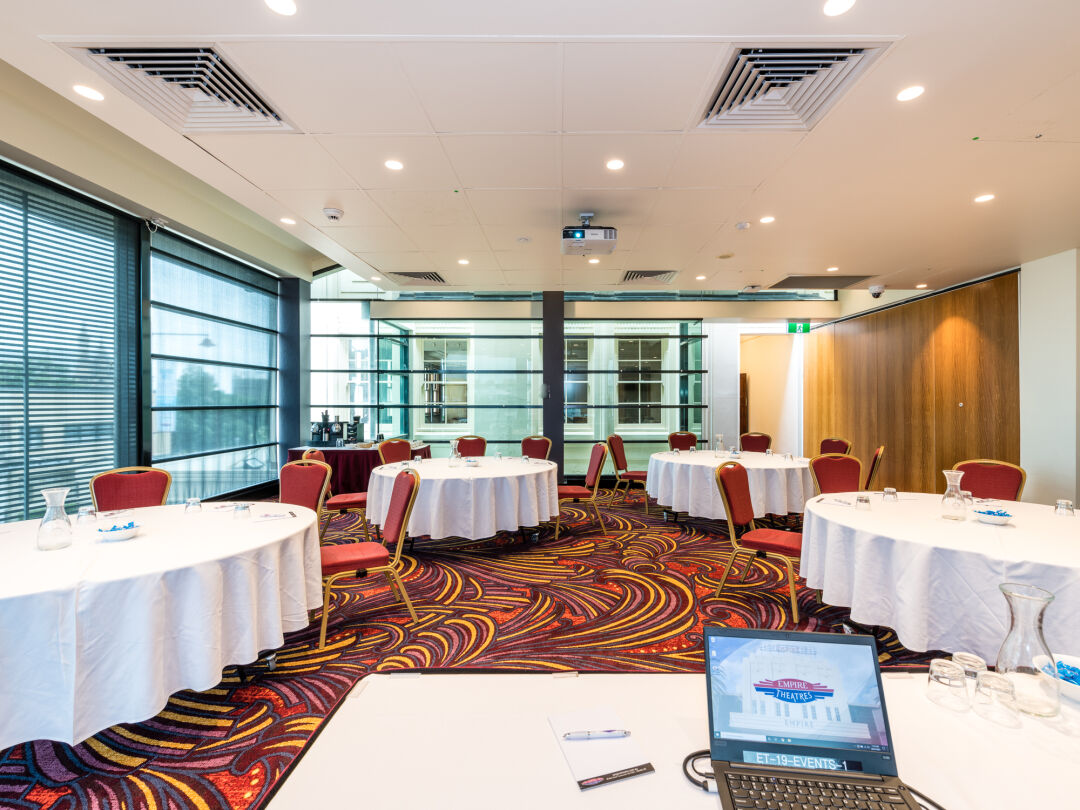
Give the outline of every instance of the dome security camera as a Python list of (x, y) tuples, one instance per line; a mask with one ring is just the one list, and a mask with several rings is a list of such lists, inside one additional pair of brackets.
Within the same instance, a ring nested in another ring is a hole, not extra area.
[(886, 288), (882, 285), (873, 285), (869, 287), (869, 291), (872, 297), (876, 299), (881, 297)]

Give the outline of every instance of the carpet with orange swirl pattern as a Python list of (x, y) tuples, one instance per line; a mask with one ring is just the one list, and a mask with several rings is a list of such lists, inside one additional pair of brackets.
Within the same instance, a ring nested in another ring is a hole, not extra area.
[[(227, 669), (219, 686), (206, 692), (178, 692), (159, 715), (142, 723), (115, 726), (76, 746), (39, 740), (0, 751), (0, 807), (28, 810), (245, 809), (260, 807), (349, 689), (368, 672), (417, 667), (634, 672), (702, 672), (702, 624), (793, 628), (783, 573), (774, 563), (759, 559), (745, 582), (731, 581), (720, 599), (713, 597), (729, 548), (723, 523), (695, 520), (669, 525), (634, 502), (604, 510), (608, 536), (603, 536), (574, 504), (563, 507), (571, 529), (556, 541), (548, 528), (535, 545), (512, 534), (486, 541), (420, 540), (405, 558), (405, 582), (421, 619), (415, 627), (382, 579), (343, 587), (334, 606), (326, 650), (317, 650), (318, 624), (290, 635), (278, 655), (278, 669), (242, 683), (235, 669)], [(847, 611), (817, 604), (811, 591), (801, 588), (799, 630), (837, 631)], [(878, 638), (883, 665), (919, 664), (931, 656), (906, 652), (889, 633)], [(326, 542), (350, 542), (362, 538), (355, 515), (335, 519)]]

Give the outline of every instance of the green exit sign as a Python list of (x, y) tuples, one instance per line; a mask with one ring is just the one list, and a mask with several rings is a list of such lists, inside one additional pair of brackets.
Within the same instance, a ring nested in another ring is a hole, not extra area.
[(788, 333), (808, 333), (810, 330), (810, 323), (792, 323), (788, 322)]

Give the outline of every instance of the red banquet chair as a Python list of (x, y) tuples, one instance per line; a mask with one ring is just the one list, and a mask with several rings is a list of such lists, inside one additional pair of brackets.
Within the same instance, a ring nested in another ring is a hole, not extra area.
[(552, 442), (550, 438), (540, 435), (534, 435), (522, 439), (521, 445), (522, 455), (529, 458), (541, 460), (547, 460), (549, 456)]
[(89, 486), (95, 511), (107, 511), (163, 505), (165, 504), (171, 485), (171, 476), (169, 472), (160, 468), (146, 467), (123, 467), (97, 474), (90, 479)]
[[(324, 535), (333, 517), (332, 513), (342, 515), (352, 511), (357, 511), (360, 517), (365, 541), (370, 541), (370, 535), (366, 518), (367, 492), (335, 494), (328, 488), (323, 506), (326, 517), (325, 526), (322, 522), (322, 515), (320, 515), (320, 538)], [(307, 449), (302, 456), (302, 460), (314, 460), (327, 463), (324, 453), (318, 449)]]
[[(628, 493), (631, 483), (639, 483), (645, 489), (647, 471), (632, 471), (628, 469), (623, 440), (617, 433), (608, 436), (607, 441), (616, 475), (616, 482), (609, 500), (609, 504), (613, 503), (616, 495), (619, 490), (620, 485), (625, 484), (623, 492), (623, 501)], [(645, 497), (645, 511), (648, 515), (648, 496), (646, 492)]]
[(485, 455), (486, 449), (486, 441), (483, 437), (472, 435), (462, 436), (457, 438), (458, 446), (457, 444), (458, 453), (463, 457), (481, 457)]
[[(606, 444), (598, 441), (592, 448), (584, 486), (568, 485), (558, 486), (557, 490), (560, 506), (563, 501), (585, 502), (591, 504), (603, 536), (608, 536), (598, 507), (597, 498), (600, 476), (608, 451)], [(561, 511), (557, 514), (555, 540), (559, 537), (561, 521)]]
[[(727, 462), (716, 469), (715, 478), (725, 509), (733, 551), (726, 565), (718, 588), (714, 596), (719, 597), (724, 588), (730, 572), (740, 554), (750, 554), (739, 582), (745, 581), (756, 556), (760, 554), (778, 557), (786, 565), (794, 622), (798, 624), (799, 618), (793, 561), (797, 561), (801, 555), (802, 533), (762, 528), (756, 528), (746, 468), (736, 462)], [(747, 530), (739, 537), (737, 533), (737, 526), (746, 526)]]
[(831, 437), (822, 440), (820, 444), (819, 453), (823, 455), (826, 454), (838, 454), (851, 455), (853, 445), (850, 441), (841, 437)]
[(740, 450), (746, 452), (764, 452), (771, 447), (771, 435), (757, 432), (749, 432), (740, 435)]
[(668, 439), (669, 449), (684, 451), (697, 447), (698, 441), (697, 435), (691, 432), (685, 431), (677, 431), (669, 434)]
[(279, 472), (279, 502), (310, 508), (317, 513), (320, 539), (323, 533), (322, 516), (325, 498), (328, 493), (332, 471), (327, 462), (310, 459), (303, 459), (286, 463)]
[(971, 492), (973, 497), (981, 498), (1019, 501), (1026, 482), (1026, 472), (1022, 467), (1003, 461), (988, 459), (973, 459), (959, 462), (951, 469), (963, 471), (964, 475), (961, 480), (961, 489)]
[(406, 439), (390, 439), (379, 443), (377, 447), (380, 458), (382, 464), (396, 463), (410, 460), (412, 456), (412, 447), (410, 442)]
[(876, 450), (870, 464), (866, 481), (863, 489), (867, 491), (871, 490), (880, 469), (881, 462), (885, 450), (885, 446), (881, 445)]
[(862, 468), (861, 462), (855, 457), (839, 453), (829, 453), (817, 456), (809, 461), (809, 467), (817, 494), (860, 491), (862, 480), (861, 476)]
[[(324, 581), (324, 598), (319, 641), (319, 649), (325, 647), (331, 591), (338, 580), (381, 573), (385, 575), (394, 594), (404, 602), (414, 623), (419, 620), (399, 572), (399, 568), (408, 525), (419, 487), (420, 478), (416, 470), (406, 469), (398, 473), (394, 481), (387, 513), (382, 528), (384, 543), (364, 542), (325, 546), (321, 548), (321, 562)], [(392, 544), (393, 553), (388, 549)]]

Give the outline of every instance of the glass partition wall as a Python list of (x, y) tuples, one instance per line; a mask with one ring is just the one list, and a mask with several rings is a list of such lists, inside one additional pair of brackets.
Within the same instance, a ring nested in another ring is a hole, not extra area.
[[(434, 456), (447, 456), (451, 439), (476, 433), (488, 439), (488, 454), (519, 455), (521, 438), (542, 433), (542, 326), (539, 320), (423, 320), (405, 321), (371, 320), (367, 302), (312, 301), (311, 422), (319, 421), (324, 410), (334, 422), (360, 418), (366, 440), (403, 436), (431, 443)], [(644, 470), (650, 453), (666, 448), (669, 432), (688, 429), (702, 435), (705, 414), (700, 321), (567, 321), (564, 345), (566, 473), (584, 473), (590, 446), (614, 432), (624, 436), (630, 467)]]

